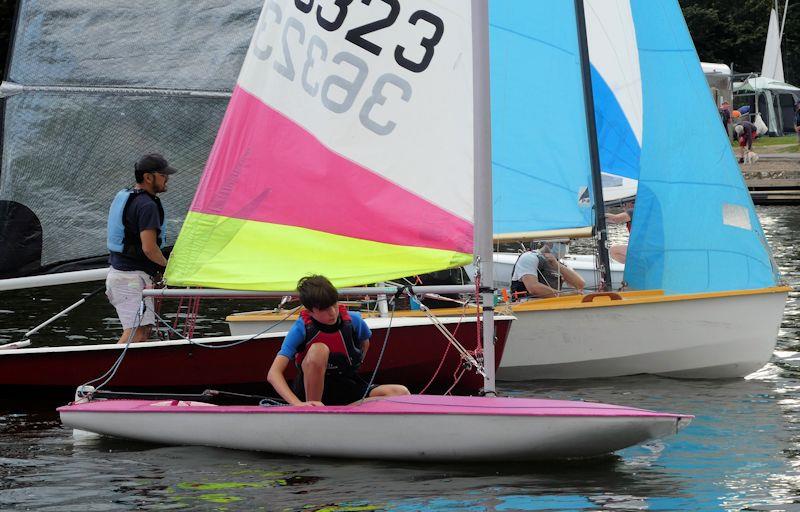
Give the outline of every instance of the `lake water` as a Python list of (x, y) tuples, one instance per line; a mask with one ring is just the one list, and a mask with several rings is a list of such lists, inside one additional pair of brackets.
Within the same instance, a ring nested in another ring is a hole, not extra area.
[[(692, 381), (643, 376), (609, 379), (520, 383), (499, 386), (508, 395), (594, 400), (697, 415), (695, 421), (679, 435), (623, 451), (605, 459), (557, 464), (416, 464), (288, 458), (255, 453), (195, 447), (164, 447), (89, 436), (77, 436), (60, 426), (53, 404), (10, 396), (0, 397), (0, 510), (75, 511), (156, 510), (406, 511), (427, 510), (569, 511), (612, 510), (800, 510), (800, 350), (798, 292), (790, 293), (775, 355), (768, 365), (746, 379), (723, 381)], [(0, 294), (0, 342), (22, 339), (22, 334), (97, 285), (89, 284)], [(800, 286), (800, 207), (761, 207), (757, 210), (785, 279), (791, 286)], [(118, 334), (114, 313), (101, 296), (41, 333), (35, 340), (47, 343), (92, 343)], [(205, 334), (225, 333), (219, 318), (242, 304), (208, 306), (197, 328)], [(622, 232), (614, 231), (612, 238), (622, 238)]]

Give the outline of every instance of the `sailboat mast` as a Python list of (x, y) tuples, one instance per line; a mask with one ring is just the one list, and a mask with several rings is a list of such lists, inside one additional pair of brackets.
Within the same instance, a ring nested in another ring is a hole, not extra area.
[(575, 0), (575, 10), (580, 59), (586, 122), (588, 136), (594, 203), (597, 250), (603, 282), (603, 289), (610, 289), (612, 285), (610, 264), (608, 252), (607, 234), (601, 172), (596, 125), (590, 63), (584, 5), (584, 0)]
[(491, 107), (489, 79), (489, 30), (488, 3), (484, 0), (471, 0), (473, 71), (473, 128), (474, 166), (474, 253), (479, 257), (482, 289), (490, 290), (481, 294), (481, 303), (483, 307), (483, 343), (485, 374), (484, 391), (488, 394), (495, 394), (495, 378), (494, 327), (493, 314), (494, 298), (491, 288), (493, 284), (492, 209)]
[[(789, 4), (789, 0), (786, 0), (784, 9), (781, 21), (781, 24), (779, 36), (779, 45), (782, 44), (782, 39), (784, 32), (785, 25)], [(777, 0), (775, 0), (776, 8), (776, 14), (780, 13), (777, 9), (778, 8), (778, 4)]]

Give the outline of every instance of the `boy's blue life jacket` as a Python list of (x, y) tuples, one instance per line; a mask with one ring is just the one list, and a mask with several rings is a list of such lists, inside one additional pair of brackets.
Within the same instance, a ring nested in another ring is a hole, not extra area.
[[(131, 227), (125, 224), (126, 213), (133, 199), (146, 191), (140, 189), (130, 188), (119, 191), (113, 200), (109, 210), (107, 229), (107, 247), (109, 251), (114, 252), (141, 259), (146, 257), (142, 251), (140, 234)], [(159, 213), (160, 227), (157, 234), (159, 247), (163, 249), (166, 245), (166, 219), (164, 209), (160, 201), (155, 200)]]
[(306, 335), (304, 340), (298, 348), (295, 358), (296, 365), (299, 369), (310, 345), (316, 343), (322, 343), (328, 346), (330, 352), (327, 370), (337, 373), (348, 373), (357, 370), (362, 361), (363, 353), (356, 335), (350, 315), (345, 306), (339, 304), (339, 313), (341, 320), (338, 331), (332, 332), (324, 332), (316, 324), (307, 310), (302, 310), (300, 314), (305, 326)]

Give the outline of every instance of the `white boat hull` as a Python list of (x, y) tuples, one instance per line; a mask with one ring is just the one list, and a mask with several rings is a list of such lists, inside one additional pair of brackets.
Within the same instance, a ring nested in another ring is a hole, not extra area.
[[(413, 460), (525, 460), (594, 457), (675, 433), (690, 421), (690, 417), (601, 404), (548, 400), (466, 397), (436, 397), (413, 395), (393, 399), (394, 404), (384, 408), (379, 401), (339, 407), (291, 407), (213, 406), (155, 407), (144, 401), (116, 400), (110, 402), (141, 404), (122, 410), (102, 410), (108, 406), (101, 401), (59, 408), (64, 426), (106, 435), (164, 444), (200, 445), (302, 456)], [(475, 405), (447, 406), (449, 400)], [(512, 405), (496, 408), (489, 406), (493, 401)], [(574, 405), (584, 406), (585, 412), (575, 411)], [(531, 409), (531, 414), (520, 413), (521, 408)], [(534, 403), (533, 408), (520, 404)]]
[(762, 367), (772, 356), (789, 288), (772, 288), (759, 291), (675, 296), (651, 296), (583, 305), (577, 300), (559, 307), (549, 306), (543, 301), (531, 301), (512, 308), (516, 317), (497, 376), (503, 380), (560, 379), (607, 377), (645, 373), (687, 378), (731, 378), (742, 377)]

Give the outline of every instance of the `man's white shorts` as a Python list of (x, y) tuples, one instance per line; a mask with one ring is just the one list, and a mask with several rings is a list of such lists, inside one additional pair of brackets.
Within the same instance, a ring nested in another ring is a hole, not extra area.
[(153, 297), (145, 298), (145, 311), (141, 319), (137, 319), (142, 299), (142, 290), (153, 287), (153, 279), (144, 271), (121, 271), (113, 268), (109, 269), (106, 281), (106, 294), (110, 303), (114, 306), (124, 329), (155, 324)]

